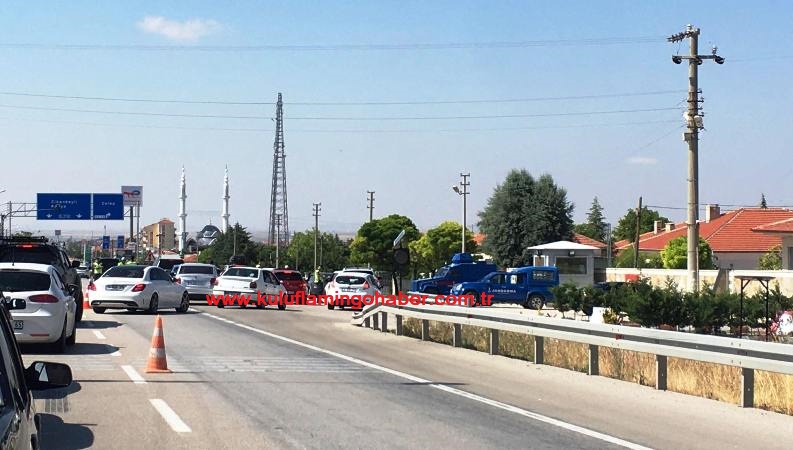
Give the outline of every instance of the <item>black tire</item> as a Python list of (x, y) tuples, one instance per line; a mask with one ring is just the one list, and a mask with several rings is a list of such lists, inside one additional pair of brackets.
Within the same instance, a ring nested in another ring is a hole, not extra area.
[(437, 288), (433, 287), (429, 287), (423, 292), (430, 295), (435, 295), (439, 294), (439, 292)]
[(92, 307), (92, 309), (95, 313), (99, 314), (103, 314), (105, 313), (107, 308), (103, 307)]
[(473, 296), (473, 301), (468, 305), (466, 306), (472, 307), (476, 307), (479, 303), (478, 294), (476, 291), (472, 290), (468, 290), (463, 293), (464, 296)]
[(83, 304), (84, 300), (83, 294), (81, 288), (77, 288), (78, 295), (75, 299), (76, 303), (76, 307), (75, 322), (78, 323), (82, 321), (84, 310)]
[(278, 309), (281, 310), (285, 310), (287, 305), (282, 303), (278, 305)]
[(77, 323), (75, 318), (75, 321), (72, 328), (72, 333), (70, 337), (66, 339), (66, 345), (68, 346), (72, 346), (76, 344), (76, 327)]
[(157, 293), (153, 293), (151, 298), (149, 304), (147, 311), (150, 314), (156, 314), (158, 310), (158, 297)]
[(541, 310), (545, 302), (544, 298), (541, 295), (533, 294), (528, 296), (526, 303), (524, 304), (524, 308), (530, 309)]
[(65, 319), (60, 337), (54, 343), (50, 344), (50, 348), (53, 354), (61, 354), (65, 353), (67, 345), (66, 330), (66, 325), (67, 323)]
[(175, 308), (177, 313), (186, 313), (188, 310), (190, 305), (189, 298), (188, 294), (185, 292), (182, 297), (181, 302), (179, 307)]
[(335, 305), (329, 301), (327, 305), (327, 307), (329, 310), (333, 310), (335, 307)]
[(134, 313), (138, 310), (135, 308), (127, 308), (126, 310), (131, 313)]

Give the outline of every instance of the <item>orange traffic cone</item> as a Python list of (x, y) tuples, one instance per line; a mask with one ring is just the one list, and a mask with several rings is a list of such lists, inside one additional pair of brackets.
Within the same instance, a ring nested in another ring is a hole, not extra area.
[(89, 300), (89, 296), (88, 291), (85, 291), (83, 297), (83, 311), (90, 310), (91, 308)]
[(162, 320), (159, 314), (157, 315), (155, 323), (155, 327), (152, 338), (150, 351), (145, 372), (148, 373), (172, 373), (167, 367), (166, 353), (165, 351)]

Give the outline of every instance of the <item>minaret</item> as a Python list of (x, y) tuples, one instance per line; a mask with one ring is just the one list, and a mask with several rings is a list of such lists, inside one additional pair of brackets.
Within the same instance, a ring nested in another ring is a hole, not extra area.
[(223, 193), (224, 191), (222, 210), (222, 228), (221, 230), (224, 234), (229, 228), (229, 197), (230, 199), (229, 190), (229, 183), (228, 170), (226, 165), (224, 180), (224, 186)]
[(180, 184), (180, 195), (179, 218), (179, 240), (178, 247), (180, 254), (184, 254), (186, 243), (187, 234), (186, 229), (186, 219), (187, 215), (186, 210), (186, 183), (184, 166), (182, 169)]

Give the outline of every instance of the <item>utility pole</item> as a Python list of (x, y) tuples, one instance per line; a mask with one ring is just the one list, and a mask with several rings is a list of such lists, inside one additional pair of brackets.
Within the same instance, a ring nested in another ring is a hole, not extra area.
[(276, 236), (275, 242), (276, 248), (276, 254), (275, 267), (276, 269), (280, 267), (280, 241), (281, 233), (280, 235), (281, 218), (281, 214), (277, 212), (276, 217), (276, 232), (275, 236)]
[(375, 191), (367, 191), (368, 197), (368, 204), (367, 208), (369, 211), (369, 221), (371, 222), (373, 219), (374, 199), (374, 195)]
[(692, 293), (699, 290), (699, 270), (698, 247), (699, 236), (698, 219), (699, 192), (698, 177), (698, 134), (700, 129), (704, 129), (700, 105), (702, 101), (699, 97), (700, 91), (698, 87), (698, 66), (706, 59), (712, 59), (718, 64), (724, 64), (724, 58), (717, 55), (717, 47), (713, 47), (710, 55), (698, 55), (698, 38), (701, 30), (688, 24), (685, 31), (668, 37), (668, 41), (673, 43), (689, 39), (690, 49), (689, 56), (674, 55), (671, 60), (676, 64), (681, 64), (683, 60), (688, 60), (689, 66), (689, 74), (688, 107), (684, 117), (686, 121), (687, 131), (682, 135), (689, 146), (688, 169), (688, 203), (687, 226), (687, 256), (688, 288)]
[(607, 234), (606, 238), (607, 242), (607, 267), (612, 267), (613, 249), (613, 244), (612, 227), (611, 223), (607, 223)]
[(467, 195), (469, 195), (468, 186), (470, 186), (468, 179), (470, 177), (470, 173), (460, 173), (462, 180), (459, 184), (459, 186), (456, 185), (452, 186), (452, 190), (462, 197), (463, 204), (462, 213), (462, 225), (461, 248), (461, 252), (465, 254), (465, 246), (467, 226)]
[(636, 228), (634, 246), (634, 267), (639, 269), (639, 262), (640, 246), (641, 224), (642, 202), (642, 198), (640, 195), (638, 203), (638, 207), (636, 211)]
[(314, 270), (316, 270), (318, 266), (317, 264), (318, 250), (318, 220), (321, 204), (322, 203), (313, 203), (313, 215), (315, 220), (314, 235)]

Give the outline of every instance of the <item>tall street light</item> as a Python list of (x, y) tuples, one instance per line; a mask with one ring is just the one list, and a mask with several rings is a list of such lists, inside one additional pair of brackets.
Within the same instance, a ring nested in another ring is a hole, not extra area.
[(467, 190), (471, 183), (467, 181), (470, 176), (470, 173), (459, 173), (462, 179), (459, 183), (459, 185), (453, 185), (452, 190), (462, 197), (463, 204), (462, 217), (461, 249), (461, 253), (465, 253), (465, 247), (467, 223), (467, 196), (470, 192)]

